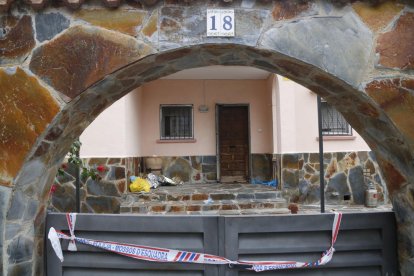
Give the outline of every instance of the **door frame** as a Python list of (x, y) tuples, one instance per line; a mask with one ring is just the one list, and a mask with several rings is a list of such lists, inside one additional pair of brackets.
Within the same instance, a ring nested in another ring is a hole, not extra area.
[(251, 152), (251, 133), (250, 124), (251, 126), (250, 117), (250, 104), (248, 103), (233, 104), (223, 103), (216, 103), (215, 110), (215, 117), (216, 125), (215, 123), (216, 135), (216, 164), (217, 172), (216, 170), (217, 178), (217, 182), (221, 182), (221, 175), (220, 158), (219, 127), (219, 108), (222, 107), (247, 107), (247, 112), (248, 112), (247, 116), (248, 138), (247, 136), (248, 142), (247, 141), (248, 147), (248, 165), (247, 178), (246, 180), (249, 184), (251, 181), (252, 163)]

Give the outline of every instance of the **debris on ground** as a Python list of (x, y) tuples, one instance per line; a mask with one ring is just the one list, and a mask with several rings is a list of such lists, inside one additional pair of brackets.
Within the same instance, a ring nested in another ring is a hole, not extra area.
[(157, 175), (152, 173), (148, 173), (145, 178), (143, 177), (130, 176), (131, 183), (129, 187), (131, 192), (150, 192), (150, 189), (155, 189), (159, 187), (160, 186), (175, 186), (184, 184), (184, 182), (178, 177), (174, 177), (171, 179), (163, 175)]
[(295, 203), (290, 203), (288, 206), (288, 208), (291, 212), (291, 214), (297, 214), (299, 209), (298, 205)]
[(278, 183), (276, 179), (268, 181), (264, 181), (260, 179), (256, 179), (256, 178), (251, 180), (252, 184), (259, 184), (268, 186), (273, 187), (277, 187)]
[(146, 179), (136, 177), (130, 185), (130, 191), (133, 192), (150, 192), (151, 185), (150, 182)]
[(152, 173), (149, 173), (147, 176), (148, 181), (151, 183), (151, 188), (156, 189), (159, 185), (160, 187), (159, 177), (156, 175)]

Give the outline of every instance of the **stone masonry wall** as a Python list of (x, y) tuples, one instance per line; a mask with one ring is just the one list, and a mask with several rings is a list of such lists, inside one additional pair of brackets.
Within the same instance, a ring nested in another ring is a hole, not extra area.
[[(83, 159), (84, 164), (89, 168), (95, 169), (99, 176), (99, 180), (85, 179), (80, 178), (81, 191), (80, 195), (81, 199), (81, 211), (95, 213), (119, 213), (121, 197), (128, 192), (129, 176), (134, 175), (138, 175), (143, 172), (148, 173), (152, 170), (145, 167), (145, 163), (146, 157), (131, 157), (129, 158), (89, 158)], [(217, 173), (216, 156), (177, 156), (173, 157), (158, 157), (162, 159), (162, 173), (169, 178), (178, 177), (188, 184), (217, 183)], [(49, 209), (54, 211), (63, 212), (75, 211), (75, 185), (76, 173), (75, 166), (66, 162), (62, 164), (64, 174), (56, 177), (54, 185), (51, 190), (53, 194), (50, 199)], [(270, 161), (272, 156), (269, 154), (252, 154), (253, 176), (261, 180), (270, 180), (272, 170)], [(100, 170), (96, 169), (100, 166)]]
[[(210, 156), (192, 156), (170, 157), (160, 157), (163, 161), (163, 166), (162, 170), (164, 175), (171, 177), (178, 176), (186, 183), (206, 183), (217, 182), (217, 165), (216, 156), (212, 155)], [(252, 154), (250, 155), (252, 166), (252, 173), (251, 171), (252, 178), (267, 181), (272, 179), (272, 154)]]
[[(127, 192), (127, 186), (126, 175), (131, 173), (130, 168), (133, 167), (133, 158), (92, 158), (83, 160), (87, 167), (97, 169), (98, 179), (94, 180), (90, 178), (86, 179), (80, 177), (80, 190), (81, 212), (90, 213), (119, 213), (121, 201), (121, 196)], [(55, 182), (51, 190), (52, 194), (50, 198), (49, 210), (61, 212), (74, 212), (76, 209), (75, 187), (76, 171), (76, 166), (69, 163), (62, 163), (64, 174), (56, 177)]]
[[(98, 174), (98, 180), (89, 179), (80, 179), (80, 183), (81, 211), (89, 213), (119, 213), (122, 196), (128, 193), (129, 176), (134, 175), (138, 175), (143, 172), (148, 173), (152, 171), (145, 167), (145, 157), (132, 157), (128, 158), (87, 158), (82, 160), (86, 167), (94, 169)], [(162, 171), (164, 175), (171, 178), (177, 176), (181, 178), (185, 183), (195, 184), (196, 183), (217, 183), (216, 164), (216, 156), (182, 156), (180, 157), (161, 157), (163, 164)], [(49, 210), (61, 212), (70, 212), (76, 210), (75, 188), (76, 170), (76, 166), (66, 162), (61, 165), (65, 174), (57, 176), (51, 190), (52, 195), (50, 198)]]
[[(317, 93), (337, 109), (363, 138), (374, 152), (387, 186), (397, 221), (400, 273), (404, 275), (414, 275), (414, 60), (414, 8), (411, 1), (234, 1), (230, 2), (210, 1), (156, 1), (156, 6), (134, 5), (134, 1), (125, 1), (116, 9), (110, 9), (95, 1), (84, 1), (81, 9), (74, 11), (62, 6), (55, 1), (39, 1), (44, 4), (44, 11), (36, 11), (21, 1), (1, 1), (0, 30), (0, 187), (0, 272), (5, 275), (43, 275), (43, 250), (45, 231), (46, 204), (57, 169), (73, 142), (102, 111), (130, 91), (148, 82), (184, 69), (212, 65), (238, 65), (253, 66), (285, 76)], [(206, 37), (206, 8), (234, 8), (237, 21), (235, 37)], [(79, 8), (82, 1), (67, 1), (73, 9)]]
[(174, 177), (179, 177), (183, 182), (188, 183), (213, 183), (217, 182), (217, 175), (216, 156), (177, 156), (173, 157), (160, 157), (162, 160), (162, 173), (166, 176), (171, 178)]
[[(328, 204), (337, 204), (343, 202), (345, 194), (351, 196), (350, 203), (360, 205), (365, 203), (365, 191), (369, 182), (373, 183), (378, 191), (379, 203), (388, 203), (388, 194), (385, 183), (380, 172), (375, 156), (372, 152), (336, 152), (332, 153), (324, 153), (324, 161), (325, 199)], [(299, 153), (297, 154), (285, 154), (277, 156), (281, 165), (280, 176), (282, 184), (280, 188), (285, 192), (285, 196), (292, 202), (307, 204), (316, 203), (320, 201), (320, 176), (319, 153)], [(364, 177), (364, 171), (370, 175)]]
[[(81, 211), (87, 213), (119, 213), (123, 197), (128, 194), (129, 175), (137, 175), (141, 172), (151, 172), (144, 167), (145, 157), (129, 158), (96, 158), (84, 159), (84, 164), (98, 172), (99, 179), (80, 179)], [(385, 184), (379, 172), (375, 157), (372, 152), (336, 152), (324, 154), (325, 184), (325, 194), (326, 202), (332, 204), (340, 204), (345, 195), (350, 195), (352, 204), (364, 204), (364, 194), (367, 187), (363, 174), (364, 169), (370, 172), (369, 180), (374, 183), (378, 191), (380, 203), (388, 202), (388, 196)], [(296, 153), (292, 154), (275, 155), (275, 165), (280, 165), (280, 173), (278, 177), (278, 190), (283, 190), (285, 198), (291, 202), (306, 204), (318, 203), (320, 199), (319, 170), (319, 153)], [(163, 162), (162, 173), (168, 177), (180, 177), (186, 184), (217, 183), (216, 156), (183, 156), (181, 157), (160, 157)], [(75, 202), (75, 165), (63, 163), (64, 174), (56, 177), (54, 185), (51, 190), (49, 210), (61, 212), (71, 212), (76, 210)], [(272, 179), (273, 172), (272, 155), (268, 154), (252, 154), (253, 179), (257, 180), (268, 181)]]

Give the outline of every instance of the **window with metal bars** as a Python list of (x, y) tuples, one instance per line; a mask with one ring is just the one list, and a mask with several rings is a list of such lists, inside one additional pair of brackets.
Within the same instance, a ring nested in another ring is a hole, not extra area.
[(160, 126), (161, 140), (171, 140), (192, 139), (194, 138), (193, 131), (193, 105), (160, 105)]
[(321, 105), (322, 128), (322, 134), (325, 136), (348, 136), (352, 135), (352, 129), (348, 123), (342, 115), (333, 107), (329, 105), (326, 101), (322, 100)]

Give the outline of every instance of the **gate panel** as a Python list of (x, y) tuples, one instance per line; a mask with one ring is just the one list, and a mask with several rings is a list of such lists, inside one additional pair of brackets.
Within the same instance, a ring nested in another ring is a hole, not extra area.
[[(260, 216), (222, 216), (218, 217), (196, 216), (143, 216), (78, 214), (75, 231), (77, 236), (88, 238), (208, 253), (226, 257), (232, 260), (273, 260), (316, 261), (330, 245), (333, 214)], [(338, 238), (335, 247), (336, 251), (332, 260), (328, 265), (310, 269), (282, 270), (259, 273), (262, 275), (398, 275), (395, 224), (394, 214), (389, 211), (379, 213), (352, 213), (344, 214)], [(254, 272), (221, 266), (192, 264), (146, 262), (129, 258), (78, 243), (78, 252), (67, 252), (67, 241), (63, 241), (64, 262), (60, 263), (48, 241), (46, 248), (47, 274), (55, 276), (62, 275), (147, 275), (151, 276), (166, 275), (216, 275), (237, 276), (259, 275)], [(52, 226), (59, 230), (68, 231), (65, 214), (48, 214), (47, 219), (47, 230)]]
[[(323, 252), (330, 247), (331, 233), (333, 218), (333, 214), (318, 214), (312, 215), (245, 217), (225, 217), (225, 254), (227, 258), (234, 260), (272, 260), (301, 261), (306, 262), (318, 260)], [(328, 265), (310, 269), (284, 270), (278, 270), (270, 272), (262, 272), (261, 275), (376, 275), (397, 275), (397, 266), (395, 224), (394, 214), (390, 212), (383, 212), (379, 213), (364, 213), (344, 214), (337, 241), (334, 247), (336, 251), (332, 260)], [(226, 268), (225, 275), (231, 276), (242, 275), (257, 275), (256, 272)]]
[[(186, 216), (182, 217), (174, 216), (135, 216), (78, 214), (75, 229), (77, 236), (87, 238), (168, 248), (208, 253), (218, 255), (218, 233), (217, 217), (200, 217)], [(218, 275), (218, 267), (195, 264), (181, 264), (159, 263), (141, 261), (129, 258), (86, 245), (77, 244), (78, 252), (67, 251), (67, 241), (63, 241), (64, 259), (63, 264), (57, 258), (48, 241), (47, 244), (47, 274), (52, 276), (63, 275), (86, 275), (90, 276), (97, 275), (149, 275), (154, 276), (163, 275), (200, 275), (213, 276)], [(67, 231), (68, 227), (64, 214), (48, 214), (47, 219), (47, 230), (52, 226), (58, 230)]]

